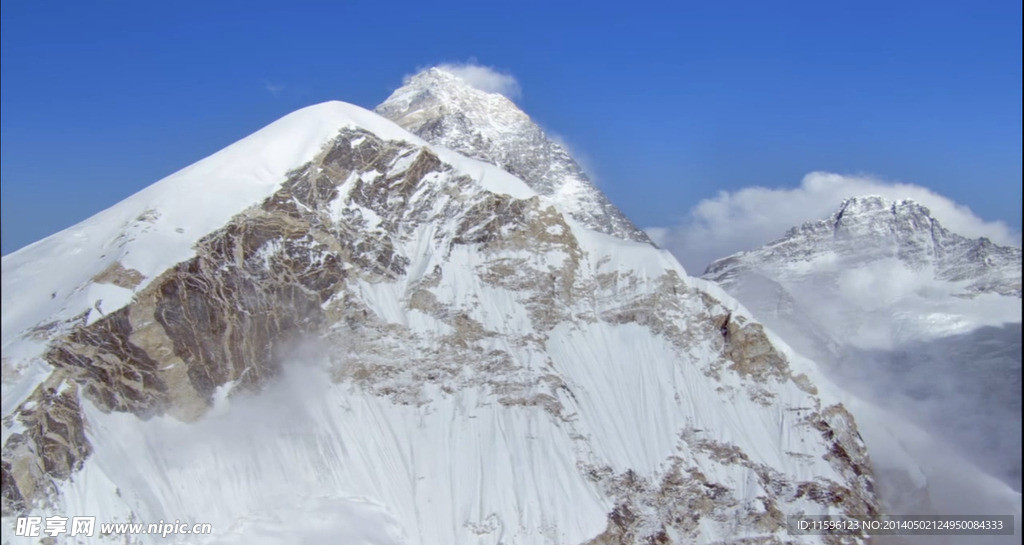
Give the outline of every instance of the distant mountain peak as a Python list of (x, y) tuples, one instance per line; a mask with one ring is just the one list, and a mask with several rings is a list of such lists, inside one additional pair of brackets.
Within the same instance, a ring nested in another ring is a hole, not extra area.
[(932, 270), (936, 279), (964, 283), (965, 295), (992, 292), (1004, 295), (1021, 295), (1021, 248), (995, 245), (987, 238), (972, 239), (950, 231), (934, 218), (928, 208), (911, 199), (893, 200), (877, 195), (847, 197), (831, 216), (825, 219), (810, 221), (791, 229), (781, 238), (757, 249), (728, 256), (710, 264), (703, 276), (725, 283), (744, 270), (772, 270), (782, 276), (815, 274), (820, 263), (832, 267), (850, 268), (882, 259), (896, 258), (911, 270)]
[(927, 207), (911, 199), (892, 200), (879, 195), (867, 195), (846, 198), (833, 216), (838, 219), (854, 217), (872, 216), (881, 218), (889, 215), (893, 219), (912, 217), (922, 219), (927, 218), (929, 222), (934, 222), (931, 212)]
[(925, 208), (921, 205), (912, 199), (905, 199), (893, 200), (877, 194), (869, 194), (849, 197), (843, 200), (838, 210), (867, 211), (882, 209), (890, 209), (895, 205), (904, 205), (914, 207)]
[(458, 76), (439, 67), (431, 67), (405, 79), (405, 83), (376, 108), (376, 112), (431, 143), (495, 165), (525, 181), (532, 189), (552, 200), (560, 210), (589, 228), (624, 239), (650, 243), (648, 236), (637, 227), (597, 189), (565, 147), (548, 137), (542, 129), (510, 100), (500, 94), (480, 90)]
[[(910, 199), (893, 200), (877, 195), (851, 197), (844, 200), (838, 209), (831, 217), (834, 235), (838, 237), (870, 237), (874, 239), (896, 239), (916, 233), (931, 233), (937, 229), (944, 231), (931, 214), (928, 208)], [(807, 225), (812, 225), (819, 222), (813, 221), (795, 229), (800, 230)]]
[[(898, 496), (884, 490), (905, 467), (920, 473), (930, 501), (955, 497), (959, 505), (982, 505), (1005, 493), (1020, 502), (1021, 247), (999, 246), (988, 239), (963, 236), (955, 223), (945, 224), (925, 206), (912, 200), (866, 195), (847, 198), (826, 217), (791, 228), (783, 237), (752, 250), (732, 255), (711, 263), (703, 277), (716, 282), (796, 351), (818, 362), (832, 380), (853, 394), (888, 410), (883, 420), (874, 420), (868, 412), (855, 412), (879, 474), (888, 475), (879, 481), (890, 512), (906, 511), (907, 500), (916, 495), (903, 488)], [(889, 448), (893, 438), (910, 434), (893, 433), (905, 417), (934, 439), (935, 444), (910, 455), (916, 461), (907, 465)], [(970, 482), (984, 482), (990, 475), (1004, 482), (1002, 493), (990, 485), (951, 485), (945, 478), (962, 470), (979, 472)], [(965, 457), (963, 461), (942, 462), (931, 454), (933, 450)]]

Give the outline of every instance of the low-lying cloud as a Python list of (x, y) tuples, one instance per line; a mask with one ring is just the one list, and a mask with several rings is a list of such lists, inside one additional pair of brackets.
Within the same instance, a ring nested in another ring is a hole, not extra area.
[(446, 63), (435, 66), (439, 69), (456, 76), (465, 81), (473, 87), (486, 92), (498, 93), (511, 100), (515, 100), (521, 97), (521, 88), (516, 78), (512, 75), (492, 67), (480, 65), (471, 61), (466, 63)]
[(929, 208), (936, 219), (947, 229), (967, 237), (987, 237), (997, 244), (1020, 245), (1021, 235), (1002, 222), (985, 221), (975, 215), (970, 209), (928, 189), (917, 185), (891, 182), (868, 176), (854, 176), (814, 171), (804, 177), (799, 187), (793, 188), (748, 187), (734, 192), (721, 191), (715, 198), (701, 200), (678, 226), (648, 228), (647, 232), (656, 243), (672, 252), (691, 274), (700, 275), (713, 260), (741, 251), (753, 249), (784, 235), (788, 229), (808, 221), (826, 218), (834, 212), (845, 198), (864, 195), (879, 195), (893, 200), (912, 199)]

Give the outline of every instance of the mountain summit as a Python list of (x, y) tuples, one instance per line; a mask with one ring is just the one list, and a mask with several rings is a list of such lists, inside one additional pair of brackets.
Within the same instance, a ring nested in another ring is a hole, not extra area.
[(563, 146), (549, 138), (539, 126), (506, 97), (478, 89), (460, 77), (439, 67), (432, 67), (408, 78), (403, 86), (376, 108), (376, 112), (429, 142), (495, 165), (523, 180), (539, 194), (547, 197), (570, 217), (595, 230), (633, 241), (650, 242), (648, 236), (640, 230), (592, 184), (582, 169)]

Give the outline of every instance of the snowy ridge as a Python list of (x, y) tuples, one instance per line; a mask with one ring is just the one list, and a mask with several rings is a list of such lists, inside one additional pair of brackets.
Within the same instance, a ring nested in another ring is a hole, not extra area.
[[(3, 295), (2, 342), (5, 352), (18, 335), (45, 322), (71, 319), (85, 312), (95, 316), (114, 311), (131, 301), (132, 294), (143, 288), (167, 268), (192, 256), (196, 241), (224, 224), (234, 215), (266, 198), (279, 188), (288, 171), (312, 159), (343, 127), (367, 126), (385, 138), (416, 139), (402, 129), (358, 107), (340, 102), (329, 102), (298, 110), (220, 151), (161, 180), (83, 222), (3, 257), (2, 291)], [(91, 281), (116, 262), (139, 275), (132, 288), (113, 283)], [(58, 258), (62, 267), (52, 266)]]
[[(206, 543), (294, 543), (297, 535), (371, 544), (723, 543), (773, 543), (786, 538), (785, 514), (870, 513), (876, 509), (870, 465), (852, 418), (833, 396), (814, 386), (813, 366), (780, 346), (737, 302), (703, 281), (689, 279), (674, 257), (648, 244), (593, 230), (504, 170), (427, 143), (374, 114), (336, 102), (300, 111), (198, 164), (78, 225), (4, 259), (4, 525), (19, 513), (94, 515), (101, 521), (209, 521), (217, 532)], [(49, 315), (24, 310), (46, 289), (75, 294), (108, 283), (130, 294), (99, 306), (83, 294), (68, 298)], [(37, 261), (61, 272), (40, 292), (10, 290), (27, 284)], [(210, 196), (209, 209), (188, 207), (200, 186)], [(295, 530), (294, 516), (309, 512), (310, 525)], [(64, 267), (68, 250), (77, 249), (75, 267)], [(824, 543), (822, 536), (804, 536), (800, 543)], [(123, 225), (150, 210), (137, 228)]]
[(423, 71), (410, 78), (384, 102), (376, 108), (377, 112), (432, 143), (496, 165), (522, 179), (540, 194), (551, 198), (558, 208), (590, 228), (622, 238), (650, 243), (646, 234), (634, 226), (589, 180), (578, 164), (562, 146), (549, 138), (528, 116), (502, 95), (479, 90), (442, 68), (434, 67)]

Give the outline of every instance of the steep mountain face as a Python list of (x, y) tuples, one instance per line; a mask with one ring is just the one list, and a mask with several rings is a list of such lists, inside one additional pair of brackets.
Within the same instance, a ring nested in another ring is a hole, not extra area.
[[(372, 113), (338, 102), (303, 109), (76, 226), (3, 258), (3, 524), (24, 513), (96, 516), (99, 522), (176, 520), (213, 523), (214, 536), (177, 536), (184, 543), (338, 542), (359, 544), (774, 543), (786, 541), (785, 515), (877, 512), (871, 468), (853, 419), (843, 406), (813, 385), (814, 366), (780, 346), (743, 308), (713, 285), (687, 277), (674, 258), (648, 244), (606, 234), (562, 211), (562, 205), (502, 169), (430, 144)], [(806, 536), (803, 543), (862, 543), (862, 537)], [(95, 536), (97, 544), (124, 536)]]
[(539, 194), (546, 197), (563, 212), (589, 228), (627, 240), (650, 242), (647, 234), (636, 228), (590, 181), (579, 165), (563, 146), (547, 137), (541, 128), (504, 96), (479, 90), (455, 75), (436, 67), (421, 72), (410, 78), (384, 102), (375, 111), (429, 142), (497, 166), (521, 179)]
[[(704, 277), (719, 283), (797, 351), (821, 362), (829, 375), (852, 392), (924, 428), (940, 447), (966, 458), (953, 466), (933, 466), (916, 485), (924, 496), (936, 497), (944, 493), (960, 498), (961, 510), (994, 501), (1020, 509), (1021, 435), (1021, 248), (996, 246), (986, 239), (968, 239), (946, 229), (922, 206), (911, 201), (890, 201), (876, 196), (849, 198), (830, 218), (793, 228), (786, 236), (759, 249), (724, 258), (709, 266)], [(877, 467), (887, 476), (902, 470), (870, 438), (894, 435), (888, 424), (857, 415)], [(943, 473), (974, 473), (979, 486), (958, 485), (941, 493)], [(986, 473), (1003, 481), (993, 483)], [(932, 456), (923, 448), (920, 455)]]

